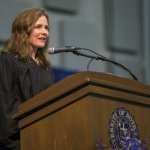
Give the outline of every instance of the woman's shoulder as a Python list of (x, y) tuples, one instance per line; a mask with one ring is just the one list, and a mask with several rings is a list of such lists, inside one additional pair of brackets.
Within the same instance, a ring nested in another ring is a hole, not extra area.
[(18, 76), (23, 74), (24, 73), (28, 70), (28, 66), (26, 62), (25, 64), (20, 58), (18, 54), (11, 52), (0, 52), (0, 70), (3, 70), (4, 68), (8, 70), (9, 71), (15, 72), (19, 75)]
[(7, 65), (9, 69), (11, 66), (12, 70), (14, 67), (14, 70), (17, 66), (17, 69), (20, 64), (20, 61), (18, 61), (19, 59), (18, 55), (12, 52), (7, 52), (3, 51), (1, 52), (0, 53), (0, 62), (2, 66), (6, 66), (7, 68)]
[(18, 58), (18, 55), (16, 54), (15, 53), (2, 51), (1, 53), (0, 51), (0, 57), (1, 59), (10, 61), (15, 60)]

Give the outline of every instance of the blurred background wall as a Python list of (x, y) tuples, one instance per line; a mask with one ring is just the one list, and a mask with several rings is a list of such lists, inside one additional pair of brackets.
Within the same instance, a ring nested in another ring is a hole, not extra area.
[[(64, 47), (65, 45), (69, 45), (91, 49), (100, 54), (120, 63), (125, 65), (138, 77), (139, 81), (150, 84), (150, 41), (150, 0), (12, 0), (14, 1), (6, 0), (1, 0), (0, 11), (0, 45), (2, 46), (10, 34), (10, 29), (12, 21), (18, 12), (26, 8), (31, 7), (44, 7), (48, 12), (51, 20), (50, 25), (51, 30), (49, 47)], [(86, 71), (89, 59), (79, 56), (74, 55), (71, 53), (59, 53), (61, 54), (51, 55), (49, 57), (53, 66), (59, 73), (63, 74), (63, 72)], [(119, 67), (107, 62), (97, 61), (92, 61), (89, 68), (90, 71), (94, 71), (111, 73), (116, 75), (125, 77), (132, 78), (128, 73), (128, 72)]]

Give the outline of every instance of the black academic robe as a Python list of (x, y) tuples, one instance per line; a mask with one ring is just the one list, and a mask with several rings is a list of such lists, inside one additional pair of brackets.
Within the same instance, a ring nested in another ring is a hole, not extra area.
[(51, 74), (49, 69), (45, 69), (42, 67), (36, 64), (32, 59), (27, 62), (26, 60), (26, 62), (19, 58), (18, 55), (8, 52), (2, 52), (0, 55), (0, 150), (17, 150), (19, 149), (17, 141), (18, 141), (19, 137), (19, 131), (17, 127), (17, 122), (12, 119), (12, 117), (16, 112), (18, 108), (19, 104), (26, 100), (27, 100), (46, 88), (50, 86), (52, 82), (51, 78)]

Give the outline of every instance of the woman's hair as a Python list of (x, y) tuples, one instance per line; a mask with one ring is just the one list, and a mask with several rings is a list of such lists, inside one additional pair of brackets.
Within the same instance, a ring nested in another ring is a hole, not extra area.
[[(29, 41), (29, 37), (37, 20), (42, 16), (45, 16), (47, 19), (49, 24), (49, 19), (48, 15), (44, 9), (38, 8), (29, 8), (31, 9), (26, 9), (18, 15), (16, 17), (14, 21), (13, 20), (11, 35), (7, 42), (6, 43), (4, 47), (5, 50), (17, 53), (22, 58), (26, 60), (29, 58), (31, 51), (31, 45)], [(47, 42), (44, 48), (42, 48), (38, 49), (36, 57), (38, 60), (40, 65), (47, 67), (49, 64), (47, 60), (45, 55), (45, 51), (48, 45), (48, 39)]]

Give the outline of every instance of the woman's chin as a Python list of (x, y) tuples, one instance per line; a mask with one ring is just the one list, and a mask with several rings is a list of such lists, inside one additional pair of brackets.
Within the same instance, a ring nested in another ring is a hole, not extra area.
[(37, 48), (44, 48), (45, 47), (45, 43), (44, 45), (38, 45)]

